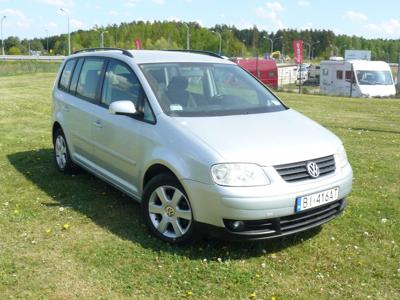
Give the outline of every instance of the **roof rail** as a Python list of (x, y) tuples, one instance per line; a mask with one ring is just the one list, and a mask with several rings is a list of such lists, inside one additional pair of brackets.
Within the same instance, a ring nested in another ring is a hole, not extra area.
[(166, 51), (182, 52), (193, 53), (207, 55), (223, 59), (224, 57), (214, 52), (202, 50), (196, 50), (178, 49), (174, 49), (170, 50), (171, 49), (167, 50), (163, 50)]
[(123, 51), (121, 52), (125, 55), (133, 58), (133, 57), (132, 53), (125, 49), (118, 48), (106, 47), (104, 48), (89, 48), (78, 50), (73, 53), (74, 54), (85, 52), (93, 52), (107, 50), (116, 50)]

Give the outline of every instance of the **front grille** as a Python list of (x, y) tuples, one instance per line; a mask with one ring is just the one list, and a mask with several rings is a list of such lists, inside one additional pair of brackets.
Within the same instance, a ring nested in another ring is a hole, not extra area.
[(306, 167), (307, 163), (311, 161), (316, 163), (319, 167), (320, 173), (319, 177), (327, 175), (333, 173), (335, 170), (335, 164), (334, 155), (323, 157), (316, 159), (305, 161), (275, 166), (275, 168), (279, 174), (285, 181), (289, 182), (293, 182), (310, 179), (315, 179), (308, 174)]
[[(265, 237), (273, 237), (297, 232), (318, 226), (334, 218), (341, 213), (344, 208), (344, 200), (341, 200), (319, 207), (291, 215), (272, 219), (260, 220), (244, 221), (244, 228), (238, 232), (233, 232), (241, 236), (254, 237), (260, 236)], [(229, 223), (233, 220), (224, 220), (225, 226), (229, 229)]]

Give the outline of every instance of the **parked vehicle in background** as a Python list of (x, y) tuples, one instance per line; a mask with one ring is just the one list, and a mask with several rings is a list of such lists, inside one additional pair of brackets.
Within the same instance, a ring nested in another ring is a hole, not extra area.
[(200, 232), (237, 240), (255, 240), (285, 236), (320, 226), (338, 216), (346, 206), (346, 197), (352, 189), (352, 170), (342, 143), (333, 133), (285, 105), (265, 86), (236, 64), (215, 55), (186, 53), (180, 51), (112, 50), (102, 51), (90, 48), (65, 58), (54, 85), (52, 112), (52, 133), (56, 166), (61, 172), (72, 173), (81, 167), (124, 192), (142, 204), (143, 217), (151, 233), (162, 240), (173, 243), (191, 242)]
[(302, 64), (297, 70), (297, 82), (295, 83), (300, 84), (300, 83), (303, 84), (306, 80), (307, 82), (309, 71), (309, 64)]
[(395, 95), (396, 93), (393, 77), (390, 67), (386, 62), (380, 61), (354, 60), (347, 61), (342, 58), (336, 58), (320, 62), (321, 69), (320, 80), (320, 92), (324, 94), (358, 97), (389, 97)]
[(308, 74), (308, 78), (306, 82), (304, 83), (307, 85), (318, 85), (319, 87), (320, 79), (320, 65), (312, 64), (311, 64), (309, 68)]
[(237, 58), (233, 58), (232, 61), (236, 63), (247, 71), (252, 74), (269, 87), (274, 89), (278, 88), (278, 71), (276, 61), (271, 59), (270, 60), (264, 59), (251, 58), (247, 59)]

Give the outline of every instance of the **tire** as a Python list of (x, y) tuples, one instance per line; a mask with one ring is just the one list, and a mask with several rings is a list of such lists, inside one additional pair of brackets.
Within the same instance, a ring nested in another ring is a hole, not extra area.
[(57, 169), (62, 172), (66, 174), (74, 174), (78, 173), (80, 169), (71, 159), (70, 155), (69, 150), (65, 136), (62, 130), (58, 129), (55, 134), (53, 140), (54, 152), (54, 159)]
[(195, 239), (195, 225), (193, 217), (193, 213), (189, 199), (182, 186), (176, 178), (168, 174), (162, 174), (156, 176), (149, 181), (144, 190), (142, 201), (142, 212), (147, 226), (151, 233), (162, 240), (174, 244), (185, 244), (192, 243)]

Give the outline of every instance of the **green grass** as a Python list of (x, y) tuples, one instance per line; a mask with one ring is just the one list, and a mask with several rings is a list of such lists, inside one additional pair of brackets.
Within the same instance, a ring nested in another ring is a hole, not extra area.
[(0, 61), (0, 77), (5, 76), (12, 76), (20, 74), (27, 74), (43, 72), (43, 73), (52, 72), (57, 72), (60, 66), (61, 61), (38, 61), (33, 60), (29, 61)]
[[(149, 235), (141, 219), (139, 206), (116, 190), (87, 173), (71, 176), (60, 174), (53, 166), (51, 144), (50, 100), (54, 73), (3, 77), (0, 83), (0, 299), (33, 299), (154, 298), (213, 298), (246, 299), (254, 295), (258, 299), (339, 299), (400, 299), (400, 100), (367, 100), (288, 94), (279, 94), (287, 104), (311, 117), (333, 131), (344, 141), (355, 175), (353, 192), (349, 198), (349, 205), (343, 215), (324, 226), (321, 231), (316, 230), (280, 240), (238, 244), (205, 239), (189, 247), (179, 248), (162, 243)], [(69, 228), (63, 229), (65, 223)]]

